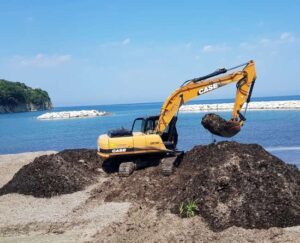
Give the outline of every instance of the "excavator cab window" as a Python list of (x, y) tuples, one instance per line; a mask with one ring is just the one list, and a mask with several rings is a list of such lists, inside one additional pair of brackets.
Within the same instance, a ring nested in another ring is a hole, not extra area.
[(153, 134), (155, 133), (155, 129), (158, 122), (158, 117), (151, 117), (146, 120), (145, 133), (148, 134)]
[[(152, 134), (156, 133), (155, 129), (157, 125), (159, 117), (160, 116), (152, 116), (145, 119), (146, 118), (139, 118), (135, 119), (132, 128), (132, 132), (139, 132), (147, 134)], [(166, 128), (164, 132), (161, 136), (164, 143), (169, 143), (173, 146), (176, 146), (178, 138), (178, 136), (176, 126), (177, 117), (176, 118), (175, 116)]]
[(145, 119), (141, 118), (139, 118), (135, 119), (135, 120), (132, 127), (132, 132), (140, 132), (144, 133), (145, 129)]
[(154, 121), (152, 120), (147, 120), (146, 126), (145, 129), (146, 134), (147, 133), (151, 133), (152, 130), (153, 132), (154, 128)]

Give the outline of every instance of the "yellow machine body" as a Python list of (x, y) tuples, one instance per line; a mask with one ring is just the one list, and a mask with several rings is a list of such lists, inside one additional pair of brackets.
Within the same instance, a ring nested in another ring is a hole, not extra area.
[(132, 132), (132, 136), (114, 137), (110, 137), (106, 134), (104, 135), (100, 135), (98, 139), (98, 154), (103, 158), (109, 158), (114, 156), (129, 155), (138, 155), (148, 153), (166, 153), (171, 151), (166, 148), (163, 142), (161, 137), (157, 134), (146, 134), (142, 132)]

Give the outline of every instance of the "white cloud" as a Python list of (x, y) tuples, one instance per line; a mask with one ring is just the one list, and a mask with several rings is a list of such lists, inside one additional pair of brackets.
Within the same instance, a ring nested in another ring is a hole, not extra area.
[(259, 43), (263, 45), (266, 45), (270, 43), (271, 41), (271, 40), (267, 38), (263, 38), (259, 40)]
[(131, 41), (131, 39), (129, 38), (124, 39), (121, 43), (122, 45), (126, 45), (130, 43)]
[(281, 41), (290, 43), (295, 41), (296, 39), (294, 35), (292, 33), (288, 32), (285, 32), (280, 35), (280, 39)]
[(224, 51), (230, 48), (227, 45), (223, 44), (218, 44), (214, 45), (208, 44), (206, 46), (205, 44), (202, 48), (202, 52), (206, 53), (213, 52)]
[(266, 48), (278, 48), (283, 45), (296, 42), (297, 40), (296, 36), (289, 32), (285, 32), (275, 38), (268, 38), (264, 37), (253, 41), (251, 42), (244, 42), (240, 43), (239, 47), (246, 49), (255, 49), (263, 47)]
[(242, 48), (247, 48), (251, 47), (251, 44), (247, 42), (242, 42), (238, 45)]
[(214, 49), (212, 45), (205, 45), (204, 47), (203, 45), (202, 51), (205, 52), (210, 52), (214, 50)]
[(112, 47), (121, 46), (125, 46), (131, 43), (131, 39), (129, 38), (125, 38), (125, 39), (117, 41), (113, 41), (99, 44), (99, 47), (102, 48)]
[(32, 57), (16, 56), (11, 60), (14, 62), (22, 66), (41, 67), (53, 67), (61, 65), (70, 61), (71, 60), (71, 56), (69, 55), (58, 55), (56, 54), (52, 55), (38, 54)]

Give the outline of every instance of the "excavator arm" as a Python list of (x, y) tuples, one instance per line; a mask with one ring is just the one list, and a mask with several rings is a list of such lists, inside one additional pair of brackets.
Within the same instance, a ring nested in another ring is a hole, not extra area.
[[(241, 110), (245, 102), (249, 103), (251, 96), (256, 77), (255, 65), (253, 61), (249, 61), (249, 62), (230, 69), (220, 69), (208, 75), (202, 77), (189, 80), (183, 83), (183, 85), (172, 93), (167, 99), (163, 105), (160, 114), (158, 122), (156, 128), (156, 132), (161, 135), (165, 130), (173, 118), (177, 113), (182, 105), (191, 100), (199, 96), (212, 91), (228, 84), (235, 83), (237, 88), (234, 106), (231, 120), (238, 123), (239, 126), (242, 126), (245, 119), (243, 115), (241, 114)], [(243, 70), (230, 73), (222, 76), (216, 77), (229, 71), (237, 68), (243, 66), (244, 66)]]

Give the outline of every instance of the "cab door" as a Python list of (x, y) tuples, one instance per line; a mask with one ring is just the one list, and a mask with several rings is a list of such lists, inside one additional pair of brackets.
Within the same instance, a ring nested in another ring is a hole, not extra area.
[(146, 146), (148, 150), (164, 150), (165, 148), (165, 147), (161, 138), (158, 134), (155, 133), (155, 128), (157, 124), (158, 118), (159, 117), (154, 117), (152, 118), (147, 120), (145, 128), (146, 138)]
[(146, 137), (146, 145), (149, 150), (164, 150), (166, 149), (161, 138), (158, 134), (147, 134)]
[(144, 133), (140, 132), (133, 132), (133, 141), (134, 151), (138, 152), (145, 149), (146, 145), (146, 141), (145, 137), (146, 137)]
[(139, 118), (135, 120), (133, 125), (132, 127), (133, 139), (133, 143), (134, 151), (138, 152), (145, 149), (146, 144), (145, 133), (144, 134), (145, 119), (141, 118)]

